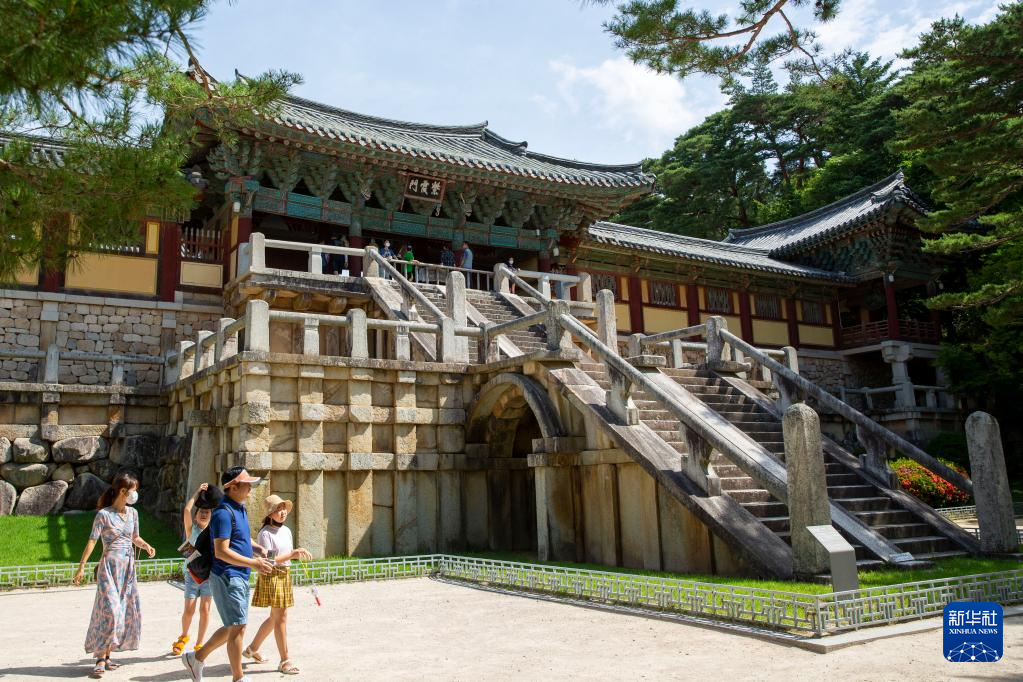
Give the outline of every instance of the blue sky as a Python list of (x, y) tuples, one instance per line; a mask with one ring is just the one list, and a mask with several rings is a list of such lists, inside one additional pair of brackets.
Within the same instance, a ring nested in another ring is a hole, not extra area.
[[(294, 91), (300, 96), (363, 113), (439, 124), (467, 124), (488, 120), (492, 130), (511, 140), (527, 140), (532, 151), (602, 163), (627, 163), (662, 154), (676, 136), (724, 104), (715, 81), (697, 77), (682, 81), (635, 66), (617, 50), (600, 24), (613, 13), (611, 8), (586, 6), (575, 0), (435, 0), (414, 2), (403, 0), (243, 0), (215, 3), (207, 19), (194, 34), (204, 67), (224, 79), (236, 70), (251, 75), (272, 68), (301, 73), (305, 82)], [(822, 43), (831, 52), (851, 47), (891, 58), (938, 18), (958, 13), (973, 21), (989, 19), (997, 9), (992, 0), (846, 0), (840, 18), (819, 30)], [(737, 0), (701, 0), (696, 4), (721, 11), (737, 4)]]

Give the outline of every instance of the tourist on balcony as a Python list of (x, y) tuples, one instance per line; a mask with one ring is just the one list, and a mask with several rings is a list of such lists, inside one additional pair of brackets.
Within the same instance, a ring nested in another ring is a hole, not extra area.
[[(396, 258), (396, 254), (392, 248), (389, 240), (384, 240), (383, 247), (379, 252), (381, 256), (389, 261)], [(390, 279), (389, 271), (384, 270), (381, 274), (385, 279)]]
[(473, 268), (473, 253), (467, 241), (463, 241), (461, 252), (461, 260), (459, 267), (469, 270)]
[[(207, 580), (198, 584), (187, 568), (183, 566), (184, 598), (185, 602), (181, 620), (182, 626), (181, 634), (172, 646), (172, 654), (178, 657), (182, 654), (189, 640), (189, 630), (198, 603), (200, 612), (195, 651), (201, 650), (207, 629), (210, 609), (212, 602), (211, 583)], [(223, 494), (218, 487), (203, 482), (185, 504), (182, 515), (184, 532), (186, 539), (185, 555), (190, 556), (196, 547), (201, 532), (206, 529), (212, 516), (212, 511), (222, 502)]]
[(102, 540), (103, 552), (95, 571), (97, 590), (85, 643), (85, 651), (96, 656), (92, 677), (97, 678), (120, 665), (110, 660), (110, 653), (139, 649), (141, 626), (140, 603), (136, 575), (136, 548), (144, 551), (151, 559), (155, 554), (154, 548), (142, 539), (139, 533), (138, 513), (132, 506), (138, 499), (138, 480), (132, 472), (120, 471), (114, 478), (110, 487), (102, 495), (97, 503), (98, 510), (77, 570), (73, 578), (74, 585), (81, 584), (85, 566), (98, 540)]
[(456, 266), (456, 260), (454, 252), (451, 249), (449, 244), (445, 243), (443, 246), (440, 258), (440, 265), (444, 267), (453, 268)]
[[(334, 275), (349, 276), (349, 256), (346, 254), (338, 254), (334, 256)], [(339, 238), (335, 237), (332, 245), (344, 248), (349, 248), (349, 241), (344, 235)]]
[(312, 555), (305, 549), (295, 548), (291, 530), (283, 524), (293, 508), (293, 502), (272, 494), (265, 501), (267, 513), (256, 541), (267, 550), (268, 556), (275, 564), (272, 574), (258, 576), (252, 606), (258, 608), (271, 608), (270, 615), (264, 620), (250, 644), (242, 655), (260, 663), (266, 660), (258, 650), (270, 633), (274, 633), (281, 661), (277, 672), (290, 675), (299, 674), (299, 669), (290, 662), (287, 641), (287, 612), (294, 604), (293, 589), (290, 571), (291, 559), (311, 559)]
[(238, 466), (227, 470), (221, 475), (221, 482), (225, 495), (222, 502), (213, 512), (210, 525), (214, 547), (214, 558), (209, 579), (212, 585), (213, 598), (223, 625), (213, 634), (200, 651), (185, 652), (182, 656), (182, 662), (194, 682), (201, 682), (206, 659), (219, 647), (226, 645), (233, 681), (238, 682), (245, 679), (242, 666), (243, 639), (248, 617), (250, 571), (255, 568), (262, 574), (271, 574), (274, 566), (270, 561), (255, 556), (255, 550), (265, 554), (265, 549), (252, 540), (245, 503), (253, 487), (261, 479), (251, 476), (243, 467)]
[[(514, 272), (518, 270), (515, 264), (514, 256), (509, 256), (505, 264), (508, 270)], [(516, 294), (516, 285), (514, 280), (509, 280), (509, 289), (511, 294)]]
[(403, 266), (406, 279), (413, 280), (415, 272), (415, 264), (414, 266), (415, 257), (411, 243), (407, 243), (402, 253), (401, 258), (407, 263)]

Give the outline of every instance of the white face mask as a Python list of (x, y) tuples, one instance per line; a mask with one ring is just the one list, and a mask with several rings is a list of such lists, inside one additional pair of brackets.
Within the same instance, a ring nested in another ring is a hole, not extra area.
[(129, 492), (126, 498), (126, 502), (129, 506), (135, 504), (138, 500), (138, 494), (137, 490), (133, 490)]

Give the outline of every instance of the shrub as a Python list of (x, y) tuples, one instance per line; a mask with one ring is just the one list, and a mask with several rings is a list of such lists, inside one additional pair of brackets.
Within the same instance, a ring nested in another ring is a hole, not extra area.
[[(963, 505), (969, 502), (971, 496), (966, 492), (959, 489), (943, 478), (926, 469), (914, 461), (908, 458), (902, 458), (891, 461), (890, 465), (895, 472), (903, 489), (934, 508), (941, 507)], [(967, 470), (951, 461), (943, 459), (938, 460), (964, 476), (968, 476)]]

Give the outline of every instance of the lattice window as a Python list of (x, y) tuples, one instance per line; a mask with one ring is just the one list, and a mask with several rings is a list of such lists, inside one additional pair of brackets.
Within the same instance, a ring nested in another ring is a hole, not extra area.
[(598, 292), (602, 290), (607, 289), (613, 292), (615, 300), (620, 300), (620, 293), (618, 281), (618, 277), (611, 274), (596, 273), (592, 275), (593, 281), (594, 291)]
[(678, 287), (675, 283), (652, 281), (649, 283), (650, 291), (650, 299), (652, 304), (660, 306), (671, 307), (678, 307), (679, 303), (678, 294)]
[(767, 319), (778, 320), (782, 319), (780, 298), (778, 296), (758, 294), (754, 296), (755, 306), (755, 313), (757, 317)]
[(181, 256), (183, 260), (213, 263), (220, 263), (222, 259), (222, 243), (220, 231), (208, 228), (190, 227), (183, 227), (181, 231)]
[(823, 304), (815, 301), (802, 301), (802, 321), (808, 324), (826, 325), (826, 318)]
[(713, 312), (728, 313), (732, 313), (732, 304), (731, 293), (729, 290), (715, 287), (708, 287), (705, 289), (706, 305), (707, 310)]

